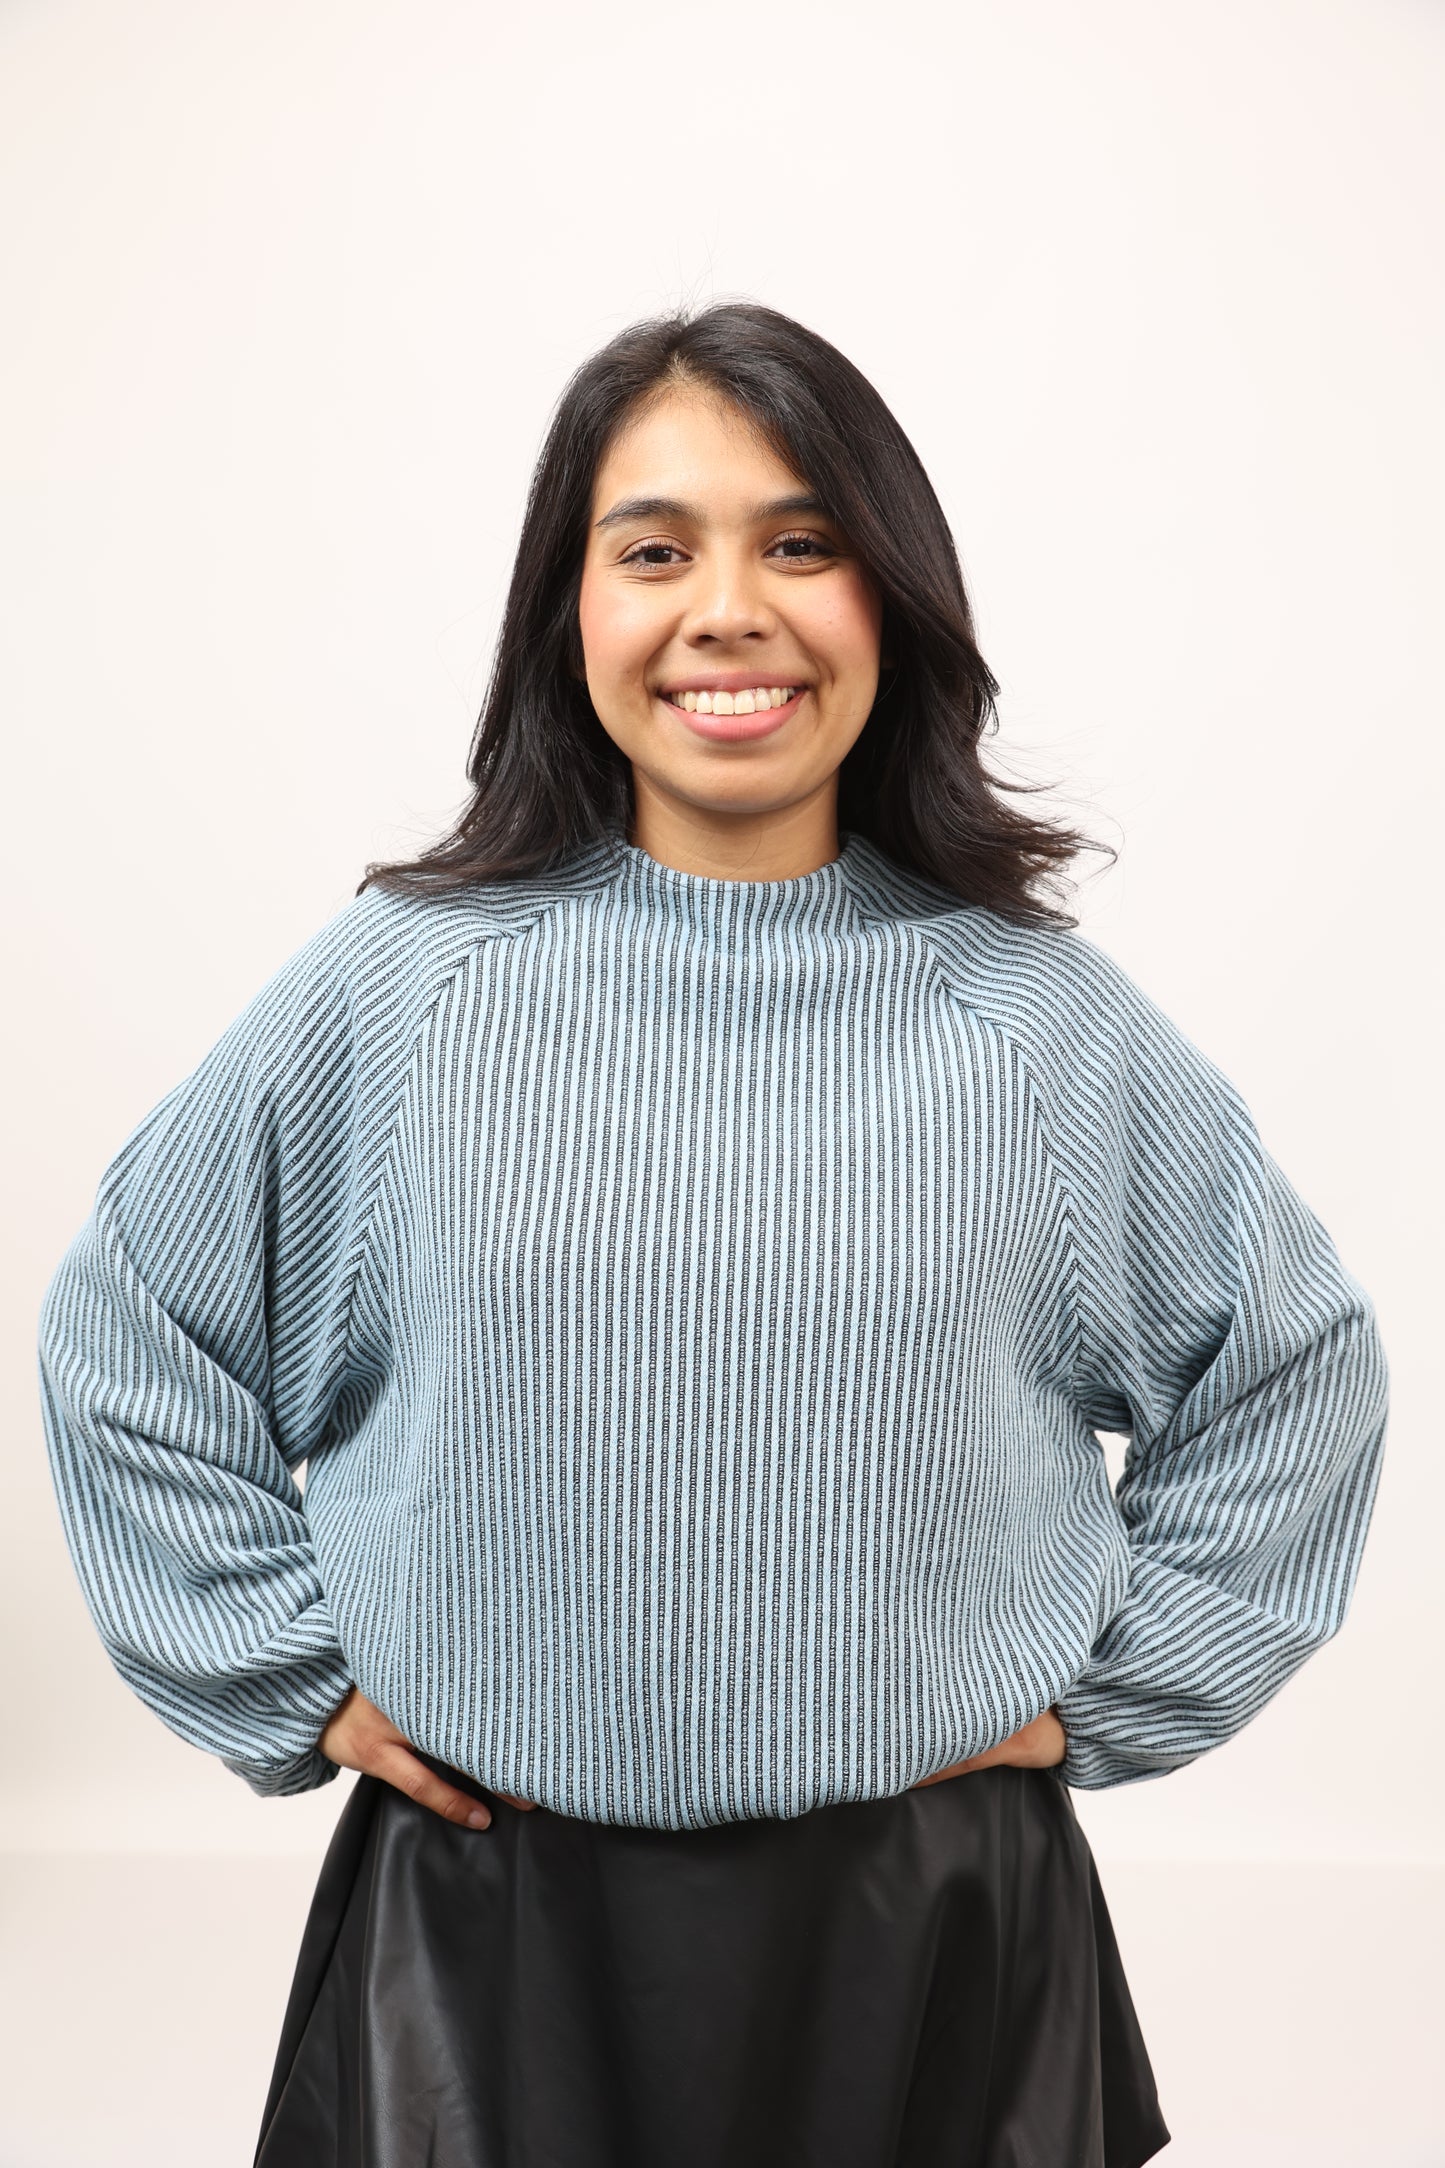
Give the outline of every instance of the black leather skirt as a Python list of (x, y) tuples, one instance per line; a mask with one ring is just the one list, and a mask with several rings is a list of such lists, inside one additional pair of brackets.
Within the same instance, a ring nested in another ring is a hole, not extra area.
[(1170, 2140), (1095, 1866), (1067, 1788), (1053, 1772), (997, 1765), (885, 1798), (682, 1833), (597, 1824), (539, 1809), (520, 1811), (442, 1763), (430, 1766), (492, 1806), (490, 1830), (453, 1826), (376, 1778), (358, 1777), (331, 1839), (303, 1936), (254, 2168), (1110, 2168), (1138, 2168)]

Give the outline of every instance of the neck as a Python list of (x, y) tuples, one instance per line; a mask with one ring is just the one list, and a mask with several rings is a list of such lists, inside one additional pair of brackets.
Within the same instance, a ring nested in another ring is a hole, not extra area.
[(682, 872), (726, 880), (784, 880), (810, 874), (839, 855), (836, 777), (829, 777), (825, 786), (796, 803), (763, 810), (706, 807), (662, 793), (634, 767), (634, 815), (626, 839), (663, 865)]

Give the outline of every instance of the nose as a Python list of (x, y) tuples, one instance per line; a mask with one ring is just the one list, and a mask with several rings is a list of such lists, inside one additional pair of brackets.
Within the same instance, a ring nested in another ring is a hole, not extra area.
[(697, 568), (700, 576), (690, 583), (689, 605), (680, 629), (683, 637), (693, 642), (711, 641), (723, 645), (733, 645), (749, 637), (768, 638), (777, 631), (777, 617), (769, 604), (757, 568), (742, 554), (720, 551), (712, 554)]

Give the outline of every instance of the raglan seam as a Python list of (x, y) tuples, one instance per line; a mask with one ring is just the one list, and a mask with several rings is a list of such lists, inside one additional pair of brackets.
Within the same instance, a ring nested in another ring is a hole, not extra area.
[(448, 993), (469, 969), (479, 948), (497, 939), (513, 939), (530, 930), (540, 917), (568, 901), (566, 894), (541, 899), (536, 914), (513, 924), (497, 924), (479, 929), (466, 937), (459, 952), (451, 957), (418, 1014), (414, 1028), (396, 1062), (395, 1097), (385, 1117), (385, 1131), (377, 1147), (375, 1171), (370, 1175), (357, 1219), (361, 1229), (356, 1260), (350, 1272), (340, 1352), (343, 1368), (353, 1352), (356, 1304), (363, 1274), (368, 1264), (380, 1265), (384, 1261), (376, 1253), (376, 1231), (388, 1177), (393, 1170), (396, 1147), (418, 1058), (426, 1034)]
[(1035, 1070), (1033, 1059), (1016, 1027), (956, 983), (936, 945), (931, 943), (949, 997), (967, 1007), (1013, 1053), (1025, 1086), (1027, 1105), (1033, 1117), (1049, 1188), (1058, 1209), (1066, 1257), (1066, 1300), (1073, 1327), (1068, 1384), (1075, 1404), (1082, 1409), (1082, 1375), (1089, 1357), (1097, 1352), (1085, 1312), (1080, 1220), (1076, 1197), (1055, 1137), (1047, 1095)]

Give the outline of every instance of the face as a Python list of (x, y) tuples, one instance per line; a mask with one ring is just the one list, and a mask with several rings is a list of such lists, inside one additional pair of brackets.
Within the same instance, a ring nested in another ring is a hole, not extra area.
[(580, 596), (580, 625), (588, 690), (603, 727), (633, 764), (635, 794), (670, 812), (719, 820), (774, 813), (823, 797), (836, 802), (836, 770), (868, 719), (877, 688), (882, 610), (879, 592), (841, 530), (815, 506), (805, 481), (756, 440), (737, 411), (706, 392), (668, 393), (640, 415), (613, 443), (596, 477)]

